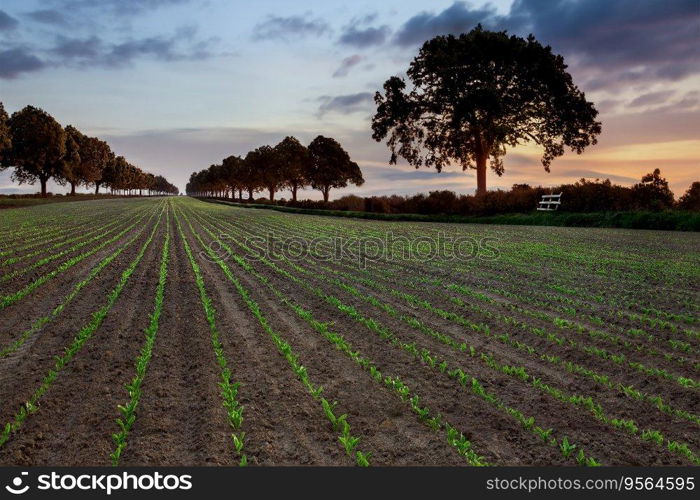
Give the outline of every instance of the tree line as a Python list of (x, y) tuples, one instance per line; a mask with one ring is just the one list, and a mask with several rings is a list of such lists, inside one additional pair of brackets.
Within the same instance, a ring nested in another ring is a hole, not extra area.
[(328, 202), (330, 189), (346, 187), (349, 183), (360, 187), (364, 182), (362, 173), (358, 165), (335, 139), (318, 135), (307, 147), (294, 137), (288, 136), (275, 146), (264, 145), (242, 156), (230, 156), (204, 170), (191, 174), (186, 190), (188, 195), (235, 198), (237, 192), (239, 200), (243, 200), (243, 191), (247, 192), (248, 200), (252, 200), (255, 192), (267, 190), (270, 201), (274, 201), (276, 192), (283, 189), (290, 189), (292, 196), (292, 201), (296, 203), (298, 190), (309, 186), (322, 192), (324, 201)]
[(140, 196), (145, 190), (150, 194), (164, 195), (179, 194), (179, 189), (164, 178), (144, 171), (129, 162), (122, 156), (115, 155), (108, 144), (99, 138), (87, 136), (71, 125), (64, 128), (48, 113), (36, 107), (27, 106), (9, 116), (0, 102), (0, 171), (13, 167), (12, 179), (17, 182), (33, 184), (40, 181), (42, 198), (47, 195), (47, 182), (51, 179), (61, 185), (71, 184), (71, 195), (75, 195), (76, 186), (95, 186), (95, 193), (99, 194), (100, 187), (107, 187), (115, 194), (132, 194), (137, 191)]
[(322, 208), (336, 210), (396, 214), (486, 216), (513, 213), (531, 214), (544, 194), (562, 193), (562, 211), (573, 213), (645, 211), (655, 212), (669, 210), (700, 211), (700, 181), (693, 182), (686, 192), (676, 200), (659, 168), (641, 177), (641, 181), (631, 186), (624, 186), (612, 183), (609, 179), (601, 180), (591, 180), (581, 179), (576, 182), (552, 187), (532, 186), (525, 184), (514, 184), (510, 190), (491, 190), (482, 195), (463, 195), (447, 190), (441, 190), (407, 196), (398, 195), (362, 197), (351, 195), (342, 197), (327, 204), (309, 201), (293, 204), (299, 208)]

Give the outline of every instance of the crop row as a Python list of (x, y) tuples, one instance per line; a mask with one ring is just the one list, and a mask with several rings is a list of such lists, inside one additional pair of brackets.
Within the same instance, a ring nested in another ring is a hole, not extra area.
[(44, 377), (37, 388), (14, 416), (12, 420), (6, 423), (0, 437), (0, 447), (4, 446), (11, 436), (18, 431), (29, 416), (39, 410), (38, 402), (53, 384), (60, 373), (90, 339), (94, 333), (98, 329), (117, 300), (149, 247), (159, 226), (160, 215), (158, 221), (136, 256), (122, 273), (119, 281), (109, 294), (106, 303), (92, 314), (91, 320), (82, 328), (78, 332), (71, 343), (65, 348), (62, 354), (56, 356), (55, 364)]
[(89, 232), (92, 236), (69, 247), (60, 251), (47, 256), (22, 268), (9, 272), (0, 277), (0, 283), (4, 282), (27, 273), (32, 270), (65, 256), (81, 248), (101, 239), (117, 230), (120, 226), (119, 225), (127, 221), (127, 218), (120, 217), (95, 230)]
[[(516, 310), (520, 313), (546, 321), (563, 331), (571, 331), (588, 336), (597, 341), (603, 341), (613, 345), (621, 346), (634, 352), (641, 351), (652, 356), (660, 356), (668, 361), (675, 362), (682, 366), (687, 366), (688, 358), (677, 358), (669, 354), (660, 353), (654, 349), (642, 345), (632, 344), (628, 341), (619, 337), (600, 330), (587, 329), (582, 325), (567, 319), (549, 316), (540, 312), (530, 310), (502, 301), (498, 301), (499, 306), (508, 307), (512, 310)], [(695, 381), (687, 377), (679, 376), (674, 377), (666, 371), (648, 367), (631, 359), (629, 362), (636, 367), (639, 371), (669, 379), (674, 379), (683, 385), (695, 386)], [(604, 349), (583, 345), (589, 348), (589, 354), (618, 363), (626, 360), (624, 354), (611, 353)], [(392, 274), (381, 267), (371, 267), (371, 274), (375, 276), (380, 275), (387, 275)], [(484, 293), (478, 293), (473, 297), (491, 304), (496, 302)], [(516, 322), (523, 327), (532, 329), (534, 327), (528, 323)], [(349, 264), (338, 263), (343, 266), (352, 268)], [(440, 281), (431, 277), (430, 281)]]
[[(293, 351), (289, 343), (284, 340), (279, 334), (272, 329), (257, 303), (251, 297), (248, 291), (232, 273), (226, 264), (217, 256), (209, 251), (209, 257), (214, 259), (228, 279), (233, 285), (242, 299), (262, 328), (270, 337), (278, 351), (287, 362), (297, 377), (313, 398), (320, 404), (325, 416), (331, 424), (335, 432), (339, 432), (338, 440), (342, 445), (348, 456), (353, 457), (359, 466), (369, 466), (370, 453), (366, 453), (358, 449), (360, 438), (352, 435), (350, 426), (346, 413), (338, 417), (334, 412), (337, 402), (331, 403), (321, 396), (323, 388), (312, 383), (305, 367), (301, 364), (298, 357)], [(178, 220), (177, 219), (178, 228), (192, 266), (201, 279), (201, 273), (194, 260), (186, 237)], [(233, 436), (234, 446), (243, 446), (243, 434)]]
[(5, 308), (21, 300), (46, 282), (71, 268), (83, 260), (94, 254), (103, 248), (118, 240), (135, 227), (146, 217), (147, 213), (143, 213), (138, 219), (115, 235), (92, 248), (63, 262), (58, 267), (47, 273), (39, 277), (19, 290), (0, 299), (0, 310)]
[[(545, 339), (555, 347), (568, 346), (576, 347), (582, 354), (602, 359), (614, 364), (618, 364), (626, 361), (625, 357), (609, 353), (593, 346), (581, 345), (573, 340), (558, 336), (530, 324), (505, 315), (490, 312), (477, 305), (469, 304), (451, 297), (452, 302), (468, 308), (473, 312), (490, 319), (499, 321), (508, 326), (514, 326), (528, 333), (536, 335)], [(666, 371), (648, 367), (630, 360), (628, 362), (631, 367), (648, 375), (658, 376), (664, 379), (676, 380), (682, 387), (694, 387), (697, 383), (689, 378), (681, 376), (674, 376)], [(490, 335), (489, 326), (483, 323), (466, 322), (462, 321), (461, 324), (475, 331)], [(382, 274), (380, 269), (373, 269), (369, 271), (364, 271), (338, 261), (335, 266), (341, 266), (364, 275), (371, 275), (375, 277)], [(656, 396), (654, 402), (655, 406), (668, 410), (667, 406)], [(483, 294), (479, 293), (470, 295), (481, 300), (492, 300)], [(590, 369), (578, 370), (578, 372), (587, 373)], [(392, 293), (401, 295), (395, 289)], [(468, 291), (463, 286), (459, 289)], [(681, 411), (680, 415), (688, 416)], [(499, 335), (494, 338), (503, 338)], [(601, 380), (607, 381), (607, 377)]]
[[(359, 238), (369, 236), (378, 236), (382, 238), (383, 234), (377, 231), (373, 231), (365, 226), (361, 227), (359, 231), (353, 231), (352, 226), (344, 220), (342, 224), (333, 224), (328, 223), (320, 224), (304, 224), (304, 221), (297, 221), (296, 228), (307, 227), (312, 231), (314, 235), (325, 234), (332, 234), (336, 236), (340, 234), (344, 236), (353, 235)], [(529, 274), (533, 271), (526, 266), (532, 267), (532, 262), (529, 260), (523, 260), (508, 266), (509, 273), (513, 272), (514, 268), (519, 266), (523, 272), (527, 272), (526, 279), (530, 280), (530, 284), (541, 284), (546, 278), (539, 274), (534, 281)], [(444, 262), (437, 258), (432, 260), (429, 264), (422, 262), (423, 265), (428, 265), (439, 268), (444, 268), (446, 264), (451, 268), (455, 265), (455, 261)], [(694, 322), (693, 318), (686, 315), (672, 315), (668, 313), (663, 316), (667, 319), (676, 319), (686, 322)], [(475, 273), (483, 272), (481, 268), (485, 267), (488, 268), (492, 263), (480, 261), (478, 263), (479, 270), (474, 266), (468, 268), (470, 273)], [(554, 290), (565, 293), (571, 297), (571, 288), (565, 287), (563, 290), (561, 286), (554, 283), (549, 285)], [(653, 308), (646, 307), (642, 309), (642, 314), (662, 314), (661, 312)], [(565, 278), (567, 274), (571, 274), (571, 262), (565, 269), (566, 273), (557, 273), (557, 280)], [(518, 245), (517, 250), (518, 258), (522, 259), (523, 245)], [(422, 225), (419, 231), (423, 234), (430, 231), (429, 227)], [(277, 217), (272, 219), (279, 224), (284, 224), (284, 218)], [(499, 266), (495, 275), (503, 279), (501, 275), (503, 267)], [(575, 285), (581, 282), (576, 277), (572, 277), (571, 282)], [(609, 293), (606, 297), (600, 296), (599, 301), (605, 302), (606, 298), (612, 296)], [(511, 258), (506, 251), (502, 253), (502, 258)], [(628, 305), (640, 303), (638, 301), (627, 301)], [(581, 297), (574, 288), (575, 297)], [(400, 247), (401, 242), (400, 238), (396, 238)], [(430, 269), (431, 274), (438, 269)], [(578, 307), (586, 307), (582, 302)], [(407, 236), (404, 232), (398, 236)], [(446, 243), (446, 248), (450, 247), (449, 243)], [(393, 226), (392, 231), (397, 230)], [(551, 265), (548, 260), (548, 267)], [(501, 241), (501, 245), (506, 244)], [(398, 248), (400, 252), (403, 248)], [(586, 293), (586, 297), (591, 296)], [(614, 310), (619, 309), (616, 306)], [(511, 279), (512, 275), (507, 278)]]
[[(258, 259), (270, 268), (321, 298), (338, 310), (343, 312), (352, 319), (361, 324), (393, 346), (398, 347), (411, 354), (414, 358), (425, 361), (426, 358), (435, 359), (427, 349), (417, 349), (415, 343), (404, 343), (395, 335), (386, 328), (373, 319), (366, 318), (353, 307), (345, 304), (337, 298), (327, 294), (320, 289), (311, 285), (304, 280), (295, 276), (264, 257), (257, 255)], [(497, 408), (521, 422), (526, 429), (536, 433), (545, 431), (534, 425), (534, 417), (527, 417), (518, 410), (503, 403), (495, 396), (485, 391), (482, 384), (474, 377), (470, 377), (460, 370), (460, 372), (448, 370), (447, 361), (440, 360), (426, 364), (432, 368), (448, 374), (453, 378), (457, 378), (464, 387), (471, 381), (472, 391)], [(255, 253), (253, 249), (241, 243), (240, 239), (234, 239), (235, 243), (251, 255)], [(551, 429), (547, 434), (547, 440), (554, 444), (562, 444), (555, 438), (551, 437)], [(204, 225), (201, 226), (212, 238), (216, 238), (215, 234)], [(581, 461), (585, 463), (585, 456), (581, 449)], [(223, 243), (219, 241), (223, 248), (226, 248)], [(590, 460), (591, 465), (597, 462)]]
[(33, 335), (62, 313), (65, 308), (78, 296), (81, 290), (95, 279), (100, 273), (104, 269), (118, 257), (122, 253), (141, 237), (145, 229), (150, 223), (150, 219), (157, 213), (154, 211), (147, 221), (135, 235), (96, 265), (90, 272), (87, 277), (76, 284), (73, 288), (70, 293), (66, 295), (62, 302), (59, 304), (47, 315), (35, 320), (29, 328), (21, 333), (18, 338), (11, 343), (0, 349), (0, 358), (6, 357), (18, 349)]
[[(2, 265), (8, 265), (15, 262), (19, 258), (23, 259), (35, 255), (37, 251), (55, 248), (87, 235), (85, 228), (99, 228), (104, 226), (106, 222), (114, 220), (116, 214), (107, 212), (108, 213), (87, 214), (82, 218), (59, 222), (55, 222), (33, 237), (22, 237), (14, 241), (5, 241), (3, 245), (5, 249), (0, 253), (0, 257), (9, 254), (14, 255), (2, 261)], [(145, 209), (144, 207), (135, 207), (124, 211), (119, 215), (125, 219)], [(33, 250), (32, 254), (19, 255), (29, 250)], [(42, 247), (38, 250), (34, 250), (38, 247)]]
[[(567, 395), (562, 391), (542, 382), (540, 378), (532, 377), (525, 372), (524, 368), (498, 364), (492, 356), (484, 353), (478, 354), (472, 346), (467, 346), (463, 343), (459, 344), (450, 337), (426, 327), (415, 317), (403, 315), (399, 318), (411, 326), (428, 334), (457, 350), (469, 351), (472, 357), (477, 357), (494, 369), (528, 382), (538, 389), (558, 400), (579, 406), (586, 406), (598, 420), (617, 428), (625, 428), (633, 434), (637, 433), (637, 425), (632, 421), (625, 421), (624, 425), (620, 423), (621, 419), (617, 419), (606, 416), (601, 407), (592, 398), (574, 395)], [(336, 280), (330, 280), (331, 284), (337, 285), (354, 295), (368, 301), (393, 316), (399, 315), (394, 309), (380, 301), (375, 297), (343, 284)], [(685, 445), (669, 440), (668, 446), (672, 451), (681, 447), (683, 454), (694, 461), (698, 458)], [(286, 262), (296, 270), (308, 275), (319, 277), (318, 269), (314, 273), (290, 262)], [(424, 360), (429, 360), (430, 356), (423, 348), (420, 353)], [(264, 258), (258, 256), (264, 262)], [(429, 361), (430, 364), (436, 364)]]
[(130, 383), (125, 386), (130, 400), (124, 405), (118, 405), (118, 409), (121, 415), (116, 421), (120, 431), (112, 435), (115, 445), (115, 449), (110, 455), (113, 466), (117, 466), (122, 455), (127, 445), (127, 437), (136, 420), (136, 412), (141, 395), (141, 387), (153, 354), (153, 348), (158, 330), (160, 317), (162, 312), (165, 287), (167, 278), (170, 241), (170, 221), (169, 212), (166, 212), (166, 234), (161, 255), (158, 282), (156, 288), (153, 313), (151, 314), (149, 324), (145, 330), (145, 340), (135, 362), (135, 375)]
[[(243, 260), (235, 254), (231, 254), (236, 262), (257, 278), (281, 300), (286, 305), (344, 354), (367, 371), (376, 382), (386, 385), (399, 395), (404, 402), (408, 404), (421, 421), (435, 430), (444, 430), (448, 441), (471, 465), (486, 465), (482, 458), (473, 451), (471, 444), (456, 428), (443, 421), (441, 416), (433, 414), (429, 408), (421, 406), (419, 396), (411, 392), (398, 376), (383, 376), (375, 364), (361, 355), (360, 351), (354, 350), (341, 335), (331, 331), (327, 324), (317, 321), (311, 312), (303, 308), (277, 290), (268, 280), (258, 273)], [(183, 215), (191, 230), (205, 252), (223, 268), (228, 276), (235, 278), (225, 262), (206, 245), (199, 235), (192, 227), (187, 216)], [(334, 416), (332, 411), (336, 405), (321, 398), (320, 400), (327, 417), (336, 428), (338, 421), (343, 422), (347, 418)], [(358, 465), (366, 465), (362, 463), (367, 459), (368, 454), (358, 454), (356, 457)]]
[[(500, 266), (497, 273), (489, 273), (480, 268), (465, 265), (455, 261), (446, 262), (435, 259), (427, 263), (408, 257), (399, 262), (389, 259), (382, 259), (381, 272), (388, 273), (387, 268), (393, 267), (415, 272), (417, 266), (430, 266), (428, 272), (431, 276), (435, 275), (437, 270), (452, 273), (457, 273), (461, 277), (486, 276), (492, 280), (500, 280), (503, 285), (513, 284), (513, 276), (509, 275), (504, 277)], [(566, 313), (581, 316), (581, 310), (587, 309), (591, 312), (596, 312), (590, 309), (591, 304), (587, 302), (575, 302), (573, 294), (578, 297), (578, 293), (575, 289), (555, 284), (549, 284), (550, 292), (538, 290), (535, 284), (542, 282), (542, 276), (535, 280), (530, 280), (529, 294), (523, 303), (532, 304), (533, 295), (538, 295), (542, 298), (537, 303), (538, 307), (552, 307), (552, 300), (559, 299), (566, 304), (560, 307), (554, 306), (554, 308)], [(669, 329), (673, 332), (683, 331), (688, 336), (693, 336), (693, 330), (682, 330), (662, 319), (651, 319), (643, 315), (621, 312), (617, 306), (611, 309), (612, 316), (620, 316)], [(320, 229), (315, 225), (308, 227), (302, 223), (294, 225), (298, 235), (301, 230), (304, 235), (310, 238), (324, 232), (325, 225)], [(354, 236), (359, 240), (364, 237), (373, 236), (382, 237), (371, 230), (364, 230), (355, 236), (350, 229), (343, 228), (343, 237)], [(610, 326), (610, 317), (603, 319), (589, 312), (588, 317), (592, 323), (599, 325), (605, 324)], [(693, 316), (665, 314), (666, 319), (676, 317), (692, 324), (694, 320)], [(282, 222), (276, 221), (267, 227), (284, 230), (286, 227)], [(405, 249), (401, 246), (402, 240), (397, 237), (396, 241), (399, 246), (396, 253), (401, 255)], [(499, 294), (501, 290), (490, 287), (489, 294)], [(673, 341), (670, 345), (675, 349), (684, 345)], [(489, 262), (479, 261), (479, 267), (489, 266)], [(561, 296), (551, 293), (551, 288), (561, 292)], [(449, 243), (445, 243), (445, 247), (448, 251), (451, 247)], [(651, 312), (651, 308), (644, 308), (645, 313)], [(600, 301), (606, 300), (601, 296)]]

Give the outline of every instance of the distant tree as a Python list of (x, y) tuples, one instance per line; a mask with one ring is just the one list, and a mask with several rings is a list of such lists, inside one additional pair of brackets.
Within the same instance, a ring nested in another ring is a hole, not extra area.
[(251, 179), (255, 178), (261, 187), (267, 188), (269, 195), (269, 200), (274, 201), (275, 192), (284, 185), (285, 180), (281, 162), (278, 159), (275, 149), (270, 146), (266, 145), (258, 148), (248, 153), (245, 159), (245, 164), (250, 170)]
[(7, 114), (1, 101), (0, 103), (0, 171), (3, 170), (3, 160), (4, 154), (10, 150), (12, 145), (11, 137), (11, 133), (8, 122), (9, 120), (8, 114)]
[(294, 137), (289, 136), (274, 147), (283, 173), (285, 187), (289, 188), (292, 193), (292, 201), (297, 202), (297, 190), (309, 184), (308, 178), (308, 174), (310, 167), (310, 155), (308, 149), (303, 145)]
[(75, 187), (83, 182), (81, 155), (81, 144), (84, 140), (85, 136), (71, 125), (65, 127), (65, 153), (62, 172), (60, 177), (59, 184), (69, 183), (71, 186), (70, 196), (75, 196)]
[(345, 188), (349, 183), (359, 186), (365, 183), (358, 165), (350, 159), (349, 155), (336, 140), (319, 135), (311, 143), (308, 147), (310, 158), (308, 177), (309, 182), (314, 189), (318, 189), (323, 193), (324, 201), (328, 203), (330, 188)]
[(95, 194), (99, 194), (99, 190), (102, 185), (109, 185), (111, 179), (110, 175), (113, 175), (116, 156), (112, 151), (109, 145), (105, 142), (95, 138), (89, 138), (89, 145), (88, 166), (86, 170), (86, 181), (94, 183), (95, 187)]
[(8, 122), (12, 138), (12, 149), (3, 155), (3, 165), (15, 167), (12, 177), (21, 184), (26, 182), (32, 184), (39, 180), (41, 187), (41, 195), (45, 198), (47, 181), (52, 178), (60, 179), (63, 169), (63, 164), (66, 151), (65, 132), (59, 123), (45, 111), (31, 106), (14, 113)]
[(674, 197), (665, 178), (661, 178), (660, 169), (656, 168), (653, 172), (643, 176), (640, 183), (635, 185), (632, 189), (634, 199), (637, 205), (637, 208), (659, 210), (672, 207), (674, 203)]
[(80, 143), (80, 147), (81, 167), (80, 171), (81, 179), (85, 185), (95, 184), (95, 194), (99, 194), (99, 188), (103, 183), (104, 172), (114, 160), (114, 155), (108, 143), (95, 137), (82, 136)]
[(116, 156), (104, 173), (102, 182), (108, 185), (112, 192), (118, 191), (125, 189), (127, 177), (128, 163), (123, 156)]
[(242, 177), (243, 177), (244, 161), (238, 156), (233, 156), (233, 155), (224, 159), (222, 163), (222, 167), (224, 179), (231, 191), (231, 197), (235, 199), (236, 195), (235, 193), (238, 192), (239, 201), (242, 199), (242, 191), (245, 186)]
[(678, 207), (684, 210), (700, 211), (700, 182), (698, 181), (692, 183), (690, 187), (686, 192), (679, 200)]
[(565, 145), (580, 154), (588, 146), (596, 143), (596, 136), (601, 132), (601, 124), (595, 120), (598, 113), (594, 106), (574, 84), (562, 57), (553, 54), (549, 46), (542, 46), (531, 34), (527, 39), (485, 30), (480, 25), (469, 33), (458, 36), (438, 36), (426, 42), (406, 72), (414, 87), (406, 93), (406, 82), (398, 77), (392, 77), (384, 83), (384, 95), (377, 91), (375, 98), (377, 111), (372, 120), (373, 138), (378, 142), (389, 136), (387, 144), (391, 151), (390, 163), (395, 164), (399, 155), (417, 168), (423, 165), (441, 170), (452, 162), (477, 171), (477, 195), (486, 193), (486, 169), (488, 160), (497, 175), (502, 175), (504, 168), (502, 159), (507, 147), (531, 141), (544, 148), (542, 163), (547, 172), (553, 159), (563, 154)]
[(148, 194), (150, 197), (155, 190), (156, 182), (156, 177), (154, 174), (150, 173), (146, 173), (145, 176), (145, 189), (148, 189), (149, 193)]

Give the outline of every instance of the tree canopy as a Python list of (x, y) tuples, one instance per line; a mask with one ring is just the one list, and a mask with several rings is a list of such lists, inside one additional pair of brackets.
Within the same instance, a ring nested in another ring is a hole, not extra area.
[(308, 173), (309, 182), (314, 189), (319, 189), (323, 193), (324, 201), (328, 202), (330, 189), (346, 187), (350, 183), (359, 186), (365, 183), (358, 165), (350, 159), (349, 155), (336, 140), (319, 135), (310, 144), (308, 148), (310, 157), (310, 163)]
[(479, 26), (467, 34), (439, 36), (425, 42), (406, 73), (413, 87), (408, 90), (405, 79), (393, 76), (384, 83), (384, 93), (377, 92), (375, 96), (377, 111), (372, 120), (373, 137), (377, 142), (388, 138), (387, 144), (391, 151), (390, 163), (395, 164), (399, 156), (417, 168), (422, 165), (440, 170), (451, 163), (459, 163), (463, 169), (477, 169), (477, 194), (486, 192), (486, 169), (488, 160), (495, 174), (502, 175), (504, 167), (502, 158), (507, 148), (531, 141), (543, 148), (542, 164), (547, 172), (553, 159), (563, 154), (566, 146), (580, 154), (588, 146), (595, 143), (601, 127), (595, 107), (575, 85), (562, 56), (553, 54), (551, 47), (542, 45), (531, 35), (526, 39), (501, 32), (488, 31)]
[(12, 149), (3, 156), (3, 163), (5, 167), (11, 166), (16, 167), (11, 177), (21, 184), (26, 182), (33, 183), (40, 180), (42, 196), (46, 196), (46, 185), (48, 180), (53, 177), (61, 179), (66, 151), (66, 145), (65, 132), (59, 123), (50, 115), (41, 109), (32, 106), (28, 106), (14, 113), (8, 122), (12, 140)]
[(274, 148), (268, 145), (264, 145), (248, 153), (245, 159), (245, 163), (259, 183), (268, 190), (270, 201), (274, 201), (274, 195), (277, 190), (284, 185), (285, 181), (284, 174), (281, 163), (278, 159)]
[(146, 189), (159, 194), (177, 194), (179, 189), (160, 176), (154, 176), (129, 163), (122, 157), (115, 158), (108, 143), (95, 137), (89, 137), (70, 124), (64, 129), (51, 115), (36, 107), (28, 106), (16, 112), (9, 118), (0, 102), (0, 170), (13, 167), (12, 179), (22, 184), (26, 182), (32, 184), (40, 180), (42, 196), (46, 196), (47, 181), (52, 178), (60, 185), (71, 184), (71, 195), (75, 194), (76, 186), (94, 184), (96, 195), (101, 185), (107, 185), (113, 190), (122, 190), (130, 194), (134, 189), (140, 192)]
[(288, 136), (275, 146), (264, 145), (248, 153), (243, 160), (238, 156), (229, 156), (219, 165), (212, 165), (204, 170), (192, 173), (186, 188), (188, 193), (196, 195), (226, 197), (231, 193), (235, 198), (235, 191), (239, 190), (239, 200), (243, 190), (248, 191), (248, 199), (253, 201), (253, 193), (267, 188), (270, 201), (274, 201), (275, 195), (280, 189), (290, 189), (292, 193), (292, 201), (297, 201), (297, 190), (309, 185), (323, 193), (324, 200), (328, 202), (330, 189), (345, 187), (350, 183), (360, 186), (364, 181), (360, 168), (336, 140), (318, 135), (307, 148), (294, 137)]
[(310, 166), (310, 157), (308, 149), (299, 142), (295, 137), (288, 136), (275, 146), (276, 155), (283, 173), (285, 186), (291, 190), (292, 196), (292, 201), (297, 201), (297, 193), (298, 189), (308, 185), (308, 177)]
[(68, 182), (71, 186), (71, 195), (75, 195), (75, 187), (82, 182), (80, 147), (81, 137), (85, 137), (76, 129), (69, 125), (65, 130), (65, 144), (66, 150), (63, 163), (63, 168), (61, 174), (61, 179), (57, 179), (60, 185)]

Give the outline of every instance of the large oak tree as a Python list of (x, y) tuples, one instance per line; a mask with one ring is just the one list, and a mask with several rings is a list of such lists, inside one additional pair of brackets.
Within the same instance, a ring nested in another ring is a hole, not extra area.
[(359, 186), (364, 183), (361, 170), (357, 164), (351, 160), (349, 155), (335, 139), (319, 135), (308, 146), (310, 161), (308, 173), (308, 179), (312, 187), (321, 191), (325, 202), (328, 202), (330, 189), (346, 187), (350, 183)]
[(41, 185), (41, 195), (45, 198), (47, 181), (52, 178), (61, 179), (66, 151), (65, 132), (59, 123), (50, 115), (41, 109), (32, 106), (28, 106), (14, 113), (8, 122), (12, 138), (12, 147), (8, 154), (4, 154), (3, 165), (15, 167), (12, 177), (21, 184), (27, 182), (32, 184), (38, 180)]
[(293, 203), (297, 201), (297, 190), (309, 184), (308, 175), (310, 164), (310, 155), (308, 149), (303, 145), (294, 137), (288, 136), (274, 147), (282, 170), (285, 186), (291, 190)]
[(268, 145), (264, 145), (248, 153), (245, 159), (245, 163), (258, 180), (260, 185), (268, 190), (270, 201), (274, 201), (275, 192), (283, 186), (285, 182), (284, 171), (283, 173), (282, 165), (277, 156), (275, 149)]
[(242, 179), (243, 175), (244, 163), (243, 159), (239, 156), (231, 155), (223, 160), (222, 164), (223, 168), (223, 173), (225, 180), (231, 191), (231, 197), (235, 199), (237, 190), (239, 201), (242, 200), (242, 190), (246, 187)]
[(439, 36), (425, 42), (406, 73), (413, 87), (407, 90), (406, 80), (394, 76), (384, 83), (384, 94), (377, 92), (375, 99), (377, 111), (372, 120), (373, 138), (379, 142), (388, 137), (392, 165), (401, 155), (410, 165), (434, 167), (439, 171), (448, 164), (459, 163), (464, 170), (471, 168), (477, 170), (477, 194), (486, 193), (486, 170), (488, 161), (496, 174), (503, 175), (503, 158), (507, 148), (531, 141), (543, 148), (542, 164), (547, 172), (553, 159), (563, 154), (566, 146), (579, 153), (595, 142), (601, 128), (595, 107), (575, 85), (562, 56), (553, 54), (551, 47), (542, 45), (531, 35), (526, 39), (501, 32), (486, 31), (479, 26), (467, 34)]
[(63, 185), (67, 182), (71, 185), (71, 190), (70, 195), (76, 195), (75, 190), (76, 186), (82, 183), (81, 161), (80, 148), (81, 139), (85, 136), (73, 126), (69, 125), (65, 130), (65, 149), (66, 147), (61, 175), (61, 180), (58, 182)]

